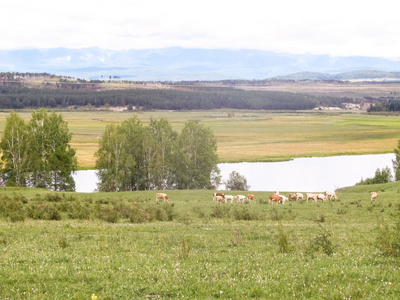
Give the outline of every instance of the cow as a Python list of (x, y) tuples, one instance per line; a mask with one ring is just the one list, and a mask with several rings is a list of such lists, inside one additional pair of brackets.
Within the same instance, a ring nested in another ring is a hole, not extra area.
[(279, 191), (274, 191), (274, 195), (279, 195)]
[(284, 202), (290, 200), (285, 196), (281, 195), (277, 195), (282, 198), (282, 204), (284, 204)]
[(317, 194), (317, 199), (319, 199), (323, 201), (326, 201), (326, 196), (323, 194)]
[(371, 201), (375, 199), (379, 196), (378, 193), (374, 192), (372, 192), (370, 193), (371, 199)]
[(313, 199), (316, 203), (317, 201), (317, 194), (310, 193), (306, 193), (306, 197), (307, 203), (309, 199)]
[(271, 203), (275, 201), (277, 204), (283, 200), (282, 197), (281, 197), (277, 195), (270, 195), (269, 198), (269, 203)]
[(216, 197), (219, 196), (223, 198), (224, 200), (225, 196), (224, 193), (213, 193), (213, 201), (216, 202)]
[(338, 200), (338, 198), (335, 191), (325, 191), (325, 193), (324, 193), (326, 197), (330, 200), (333, 198), (337, 200)]
[(304, 197), (302, 193), (296, 193), (297, 199), (297, 200), (301, 199), (304, 200)]
[(292, 200), (296, 200), (297, 202), (298, 198), (297, 195), (293, 193), (290, 193), (289, 195), (289, 199)]
[(169, 202), (169, 199), (167, 194), (163, 193), (157, 193), (156, 196), (156, 202), (157, 202), (161, 199), (165, 202)]
[(230, 200), (232, 204), (233, 202), (233, 200), (236, 199), (236, 196), (230, 195), (225, 195), (224, 200), (225, 198), (225, 202), (228, 202), (226, 201)]
[(246, 197), (243, 195), (237, 195), (236, 198), (237, 198), (237, 202), (243, 202), (244, 204)]
[(255, 196), (253, 194), (249, 194), (248, 193), (247, 198), (248, 201), (255, 200)]
[(220, 203), (225, 203), (225, 199), (221, 196), (216, 196), (214, 200), (215, 202)]

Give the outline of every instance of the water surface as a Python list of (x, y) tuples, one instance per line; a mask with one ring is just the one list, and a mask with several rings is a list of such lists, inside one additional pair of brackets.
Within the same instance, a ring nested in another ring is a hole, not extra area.
[[(236, 171), (245, 177), (250, 187), (250, 191), (274, 191), (313, 192), (322, 192), (326, 190), (335, 190), (342, 187), (354, 185), (362, 179), (374, 177), (377, 168), (381, 169), (389, 166), (392, 170), (392, 161), (395, 157), (394, 153), (386, 154), (343, 156), (299, 158), (290, 161), (280, 162), (240, 163), (223, 163), (218, 165), (221, 171), (222, 179), (224, 181), (228, 179), (231, 172)], [(73, 176), (76, 181), (76, 192), (92, 192), (96, 191), (98, 179), (96, 175), (96, 170), (87, 170), (83, 171), (77, 171)], [(220, 189), (224, 190), (225, 186), (221, 184)]]

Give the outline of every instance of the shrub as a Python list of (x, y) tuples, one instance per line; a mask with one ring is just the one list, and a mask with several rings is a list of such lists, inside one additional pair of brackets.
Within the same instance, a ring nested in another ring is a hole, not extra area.
[(282, 214), (278, 214), (280, 213), (276, 210), (275, 206), (274, 209), (273, 207), (270, 213), (270, 217), (269, 215), (270, 220), (277, 221), (283, 219), (283, 218)]
[(332, 255), (334, 252), (334, 248), (335, 248), (331, 240), (330, 239), (331, 235), (332, 234), (321, 228), (321, 231), (318, 236), (317, 236), (311, 240), (308, 248), (308, 252), (310, 253), (314, 252), (321, 251), (327, 255)]
[(398, 221), (392, 225), (382, 222), (377, 226), (378, 234), (376, 240), (377, 247), (382, 255), (387, 256), (396, 256), (396, 257), (400, 256), (400, 220), (396, 220)]
[(232, 171), (229, 176), (228, 180), (224, 182), (227, 190), (247, 190), (251, 187), (247, 184), (247, 179), (243, 176), (238, 173), (239, 172), (233, 171)]
[(230, 211), (230, 206), (222, 205), (215, 205), (212, 209), (211, 216), (215, 218), (220, 218), (229, 217)]
[(287, 234), (281, 229), (279, 229), (279, 230), (276, 237), (277, 238), (277, 242), (279, 249), (280, 252), (283, 253), (289, 253), (290, 251), (289, 239)]
[(387, 183), (393, 180), (393, 177), (391, 171), (389, 167), (386, 167), (381, 170), (378, 168), (375, 173), (375, 176), (372, 178), (368, 178), (364, 180), (362, 178), (361, 181), (356, 184), (357, 185), (367, 185), (372, 184)]
[(235, 229), (234, 231), (233, 229), (232, 236), (233, 234), (233, 239), (231, 241), (232, 245), (235, 246), (242, 244), (242, 237), (241, 233), (239, 229)]
[(241, 208), (234, 210), (234, 219), (237, 220), (257, 220), (259, 219), (258, 214), (254, 212), (250, 212), (250, 210), (246, 207), (241, 207)]

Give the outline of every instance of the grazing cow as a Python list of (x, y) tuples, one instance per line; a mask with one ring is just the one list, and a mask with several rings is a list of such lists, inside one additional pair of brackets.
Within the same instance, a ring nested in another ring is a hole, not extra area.
[(333, 198), (337, 200), (338, 200), (338, 198), (335, 191), (325, 191), (325, 193), (324, 193), (326, 197), (330, 200)]
[(284, 202), (290, 200), (285, 196), (281, 195), (277, 195), (282, 198), (282, 204), (284, 204)]
[(156, 199), (157, 203), (161, 198), (164, 202), (169, 202), (169, 199), (167, 194), (163, 193), (157, 193), (156, 195)]
[(214, 201), (218, 203), (224, 203), (227, 201), (221, 196), (216, 196)]
[(274, 194), (275, 195), (279, 195), (279, 191), (275, 191)]
[(283, 201), (282, 197), (281, 197), (277, 195), (270, 195), (269, 198), (269, 203), (275, 202), (274, 201), (278, 204), (278, 203)]
[(317, 194), (317, 199), (319, 199), (323, 201), (326, 201), (326, 196), (323, 194)]
[(255, 200), (255, 196), (253, 194), (249, 194), (248, 193), (247, 198), (248, 201)]
[(316, 203), (317, 201), (317, 194), (310, 193), (306, 193), (306, 197), (307, 203), (309, 199), (313, 199)]
[(223, 198), (224, 200), (225, 196), (224, 193), (213, 193), (213, 201), (216, 202), (216, 197), (219, 196)]
[(224, 199), (225, 197), (225, 201), (226, 203), (229, 199), (230, 200), (232, 204), (233, 202), (233, 201), (236, 197), (237, 196), (229, 195), (225, 195)]
[(371, 199), (371, 201), (375, 199), (379, 196), (376, 192), (372, 192), (370, 193)]
[(237, 198), (237, 202), (243, 202), (244, 204), (246, 197), (243, 195), (237, 195), (236, 198)]
[(297, 199), (297, 200), (301, 199), (304, 200), (303, 194), (301, 193), (296, 193)]
[(297, 202), (298, 198), (297, 195), (293, 193), (290, 193), (289, 195), (289, 199), (292, 200), (296, 200)]

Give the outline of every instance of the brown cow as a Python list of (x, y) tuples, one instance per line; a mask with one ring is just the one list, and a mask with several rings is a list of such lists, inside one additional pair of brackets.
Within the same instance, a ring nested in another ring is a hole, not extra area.
[(296, 194), (292, 193), (289, 194), (289, 199), (292, 200), (296, 200), (297, 202), (298, 199)]
[(283, 201), (282, 197), (281, 197), (277, 195), (270, 195), (269, 199), (269, 203), (273, 202), (274, 200), (278, 205), (278, 203)]
[(255, 200), (255, 196), (252, 194), (248, 194), (247, 197), (248, 201), (253, 200)]

